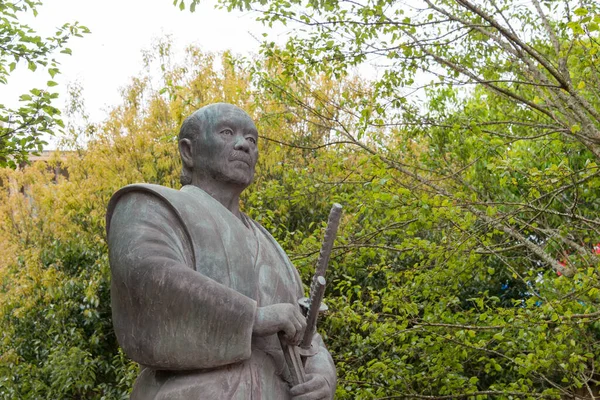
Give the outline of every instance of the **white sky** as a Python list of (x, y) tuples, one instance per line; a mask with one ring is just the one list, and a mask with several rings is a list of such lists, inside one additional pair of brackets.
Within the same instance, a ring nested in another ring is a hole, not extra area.
[[(38, 9), (39, 14), (35, 19), (32, 15), (22, 22), (27, 23), (43, 37), (52, 34), (53, 30), (64, 23), (77, 21), (90, 29), (92, 33), (71, 40), (68, 46), (73, 52), (72, 56), (63, 55), (59, 57), (61, 74), (53, 79), (60, 84), (53, 88), (61, 94), (56, 106), (63, 108), (66, 100), (66, 85), (77, 80), (81, 84), (87, 111), (93, 122), (98, 122), (105, 118), (108, 107), (120, 103), (119, 88), (123, 87), (143, 69), (141, 49), (149, 49), (153, 41), (167, 34), (171, 34), (176, 50), (180, 50), (191, 44), (195, 44), (208, 51), (220, 51), (229, 50), (241, 54), (257, 53), (258, 49), (258, 39), (266, 29), (256, 22), (254, 13), (229, 13), (225, 10), (214, 10), (214, 1), (208, 0), (202, 2), (192, 14), (188, 9), (181, 11), (168, 0), (43, 0), (44, 5)], [(30, 72), (23, 63), (10, 75), (8, 85), (0, 86), (0, 103), (10, 107), (19, 107), (18, 97), (33, 87), (43, 88), (50, 77), (45, 71)]]

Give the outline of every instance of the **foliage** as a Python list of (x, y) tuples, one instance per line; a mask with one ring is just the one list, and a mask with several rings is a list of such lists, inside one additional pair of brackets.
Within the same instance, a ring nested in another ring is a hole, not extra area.
[[(124, 184), (141, 181), (178, 187), (179, 164), (174, 139), (183, 118), (198, 107), (216, 101), (230, 101), (247, 110), (258, 123), (261, 155), (254, 185), (243, 196), (243, 209), (275, 235), (308, 282), (315, 262), (328, 210), (334, 201), (344, 204), (345, 212), (327, 278), (330, 312), (320, 326), (338, 367), (337, 399), (399, 398), (562, 398), (591, 396), (597, 389), (596, 361), (599, 357), (598, 262), (593, 247), (598, 241), (598, 167), (593, 143), (584, 141), (598, 125), (572, 132), (569, 118), (593, 119), (592, 113), (577, 114), (576, 106), (560, 108), (563, 90), (567, 104), (574, 95), (567, 90), (523, 83), (528, 61), (506, 58), (506, 65), (492, 62), (501, 45), (490, 49), (490, 69), (504, 76), (466, 88), (458, 83), (467, 75), (447, 70), (422, 48), (444, 52), (483, 74), (482, 50), (495, 39), (477, 39), (478, 27), (491, 34), (492, 28), (460, 2), (439, 5), (470, 19), (459, 47), (410, 42), (413, 56), (400, 50), (381, 78), (372, 82), (351, 76), (348, 71), (356, 61), (349, 52), (335, 58), (335, 48), (353, 44), (334, 40), (344, 27), (364, 31), (365, 40), (392, 40), (396, 28), (399, 41), (418, 17), (427, 19), (412, 34), (425, 35), (429, 26), (448, 23), (433, 12), (414, 12), (409, 23), (370, 23), (387, 4), (369, 2), (361, 10), (368, 23), (359, 24), (343, 19), (336, 31), (319, 24), (303, 38), (283, 48), (267, 45), (261, 59), (239, 59), (226, 53), (218, 57), (190, 47), (182, 63), (174, 63), (167, 40), (145, 55), (148, 74), (134, 79), (105, 123), (72, 134), (90, 135), (86, 149), (77, 145), (64, 164), (70, 175), (54, 183), (42, 165), (6, 174), (3, 187), (16, 182), (16, 190), (3, 192), (0, 243), (11, 249), (14, 258), (5, 255), (0, 302), (1, 357), (13, 364), (0, 374), (0, 392), (10, 398), (125, 398), (137, 370), (118, 350), (110, 327), (103, 215), (109, 196)], [(595, 79), (593, 65), (570, 58), (596, 41), (579, 36), (566, 60), (572, 79)], [(417, 71), (424, 66), (445, 78), (427, 86), (423, 96), (404, 100), (400, 86), (428, 71)], [(315, 18), (322, 15), (349, 18), (360, 3), (310, 2)], [(494, 16), (527, 34), (527, 44), (549, 52), (553, 47), (536, 36), (533, 26), (542, 20), (531, 17), (519, 24)], [(538, 96), (551, 116), (492, 87), (495, 83), (525, 98)], [(263, 14), (276, 20), (296, 11), (292, 4), (269, 2), (281, 12)], [(378, 46), (362, 41), (365, 57)], [(594, 91), (581, 93), (595, 108)], [(568, 35), (575, 34), (555, 21), (551, 25)], [(469, 46), (473, 46), (472, 64), (466, 64)], [(503, 13), (517, 13), (516, 9), (499, 7)], [(447, 33), (446, 25), (439, 25), (440, 35)]]
[[(58, 52), (70, 54), (71, 50), (65, 46), (72, 36), (80, 37), (89, 31), (86, 27), (76, 24), (65, 24), (57, 29), (54, 35), (46, 38), (39, 37), (32, 28), (20, 21), (25, 13), (30, 12), (36, 15), (41, 2), (36, 0), (23, 0), (21, 1), (3, 1), (0, 5), (0, 84), (6, 84), (12, 72), (20, 65), (26, 65), (29, 70), (34, 71), (38, 68), (45, 68), (52, 79), (59, 73), (58, 63), (54, 54)], [(19, 97), (23, 105), (17, 109), (12, 109), (0, 104), (0, 168), (8, 166), (14, 168), (28, 159), (28, 153), (38, 153), (46, 143), (42, 135), (54, 135), (56, 127), (62, 127), (63, 123), (60, 117), (60, 110), (51, 103), (59, 95), (50, 91), (50, 87), (56, 86), (56, 82), (49, 80), (46, 89), (34, 88)]]
[[(74, 398), (101, 399), (126, 399), (139, 369), (119, 349), (113, 332), (110, 311), (110, 277), (104, 229), (105, 207), (112, 193), (125, 184), (141, 181), (177, 186), (179, 170), (173, 138), (182, 119), (196, 104), (165, 101), (168, 97), (150, 89), (148, 78), (139, 78), (124, 91), (124, 105), (114, 108), (109, 119), (100, 126), (70, 127), (72, 152), (56, 154), (48, 164), (38, 163), (21, 170), (0, 169), (0, 241), (8, 250), (0, 260), (0, 360), (0, 399)], [(186, 95), (206, 96), (206, 101), (215, 100), (227, 86), (226, 76), (211, 70), (215, 58), (190, 49), (186, 90)], [(74, 99), (70, 113), (82, 113), (80, 100)], [(83, 135), (89, 142), (86, 150), (78, 146), (78, 138)], [(68, 172), (68, 179), (54, 174), (55, 166)], [(142, 96), (152, 95), (152, 101), (142, 104)], [(170, 72), (171, 76), (184, 73), (184, 67)], [(237, 90), (240, 86), (230, 86), (231, 90)]]
[[(104, 231), (106, 206), (111, 195), (122, 186), (136, 182), (148, 182), (179, 188), (180, 166), (176, 143), (179, 127), (187, 115), (203, 105), (219, 101), (228, 101), (239, 105), (254, 115), (262, 135), (271, 134), (274, 140), (290, 139), (298, 133), (289, 128), (279, 131), (286, 123), (280, 108), (261, 101), (251, 85), (248, 72), (228, 53), (216, 57), (191, 46), (182, 63), (174, 64), (169, 40), (163, 40), (144, 55), (146, 73), (134, 79), (123, 92), (123, 103), (112, 110), (108, 119), (98, 126), (69, 126), (67, 145), (70, 151), (55, 154), (48, 164), (38, 163), (21, 170), (0, 169), (0, 242), (8, 251), (0, 255), (0, 398), (13, 399), (63, 398), (126, 399), (139, 369), (119, 349), (112, 329), (110, 310), (110, 277)], [(261, 140), (261, 157), (256, 187), (271, 187), (286, 169), (283, 161), (294, 161), (297, 167), (308, 164), (309, 159), (292, 153), (275, 142)], [(282, 214), (273, 207), (271, 214), (261, 212), (277, 203), (271, 193), (259, 199), (250, 194), (243, 200), (247, 203), (256, 199), (257, 211), (265, 216), (263, 220), (271, 229), (270, 216)], [(73, 88), (74, 97), (68, 112), (85, 120), (85, 112), (78, 88)], [(57, 167), (69, 176), (54, 175)], [(285, 235), (280, 226), (275, 231), (285, 240)]]
[[(598, 284), (599, 204), (600, 117), (598, 55), (599, 9), (596, 1), (433, 1), (399, 2), (366, 0), (349, 2), (301, 0), (264, 2), (221, 0), (221, 7), (253, 10), (268, 27), (283, 22), (293, 32), (284, 47), (265, 40), (261, 53), (279, 68), (274, 75), (267, 65), (253, 66), (253, 79), (266, 95), (284, 105), (289, 117), (311, 115), (306, 123), (328, 134), (324, 143), (306, 134), (305, 149), (344, 141), (337, 149), (314, 154), (334, 166), (341, 153), (356, 152), (350, 165), (328, 169), (329, 194), (343, 197), (350, 215), (336, 264), (333, 295), (336, 310), (327, 321), (341, 376), (339, 398), (450, 398), (591, 396), (597, 389)], [(312, 88), (316, 77), (343, 80), (364, 63), (371, 63), (373, 83), (360, 86), (346, 85), (334, 98)], [(318, 245), (307, 242), (306, 252)]]
[[(392, 2), (374, 1), (342, 3), (332, 2), (275, 1), (264, 4), (245, 1), (221, 1), (228, 8), (253, 8), (259, 12), (259, 19), (268, 24), (283, 22), (299, 28), (282, 49), (271, 42), (264, 42), (263, 53), (281, 64), (281, 74), (270, 76), (257, 68), (256, 79), (284, 102), (301, 104), (290, 88), (290, 82), (308, 82), (316, 72), (335, 77), (346, 75), (351, 68), (370, 60), (378, 60), (380, 77), (368, 96), (351, 98), (349, 91), (337, 99), (321, 99), (337, 110), (335, 118), (315, 112), (321, 124), (364, 151), (384, 157), (389, 166), (444, 197), (455, 198), (460, 190), (471, 200), (461, 204), (485, 224), (506, 234), (508, 239), (528, 248), (532, 255), (561, 273), (572, 273), (526, 235), (521, 235), (523, 223), (515, 217), (549, 208), (562, 214), (573, 205), (552, 196), (550, 204), (543, 190), (531, 191), (527, 204), (507, 205), (515, 199), (480, 190), (479, 184), (491, 183), (481, 171), (497, 165), (483, 165), (495, 151), (497, 161), (520, 145), (534, 150), (547, 149), (545, 143), (555, 141), (570, 143), (570, 149), (591, 160), (585, 165), (564, 159), (561, 165), (570, 165), (564, 175), (583, 180), (597, 172), (596, 163), (599, 157), (600, 113), (596, 92), (588, 89), (597, 86), (600, 76), (596, 67), (599, 11), (595, 2), (577, 2), (551, 1), (521, 5), (508, 0), (488, 2), (478, 5), (465, 1), (428, 1), (408, 7)], [(374, 147), (368, 140), (382, 134), (395, 140), (412, 140), (430, 149), (431, 157), (408, 165), (387, 141)], [(535, 232), (536, 237), (566, 239), (555, 226), (547, 225)], [(559, 192), (567, 191), (570, 183), (552, 182)], [(571, 247), (585, 238), (570, 237), (563, 247)], [(575, 214), (572, 218), (585, 225), (586, 216)], [(583, 252), (591, 256), (591, 246)], [(499, 215), (492, 219), (486, 212)]]

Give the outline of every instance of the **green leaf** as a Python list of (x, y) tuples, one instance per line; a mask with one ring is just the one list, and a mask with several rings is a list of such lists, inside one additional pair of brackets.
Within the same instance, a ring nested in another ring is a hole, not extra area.
[(580, 22), (576, 21), (570, 21), (572, 22), (568, 22), (567, 25), (573, 32), (573, 33), (578, 35), (580, 34), (584, 34), (585, 32)]

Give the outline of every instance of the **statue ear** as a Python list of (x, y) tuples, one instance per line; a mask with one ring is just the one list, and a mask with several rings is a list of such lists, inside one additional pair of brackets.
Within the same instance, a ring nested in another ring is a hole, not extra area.
[(179, 149), (182, 162), (184, 168), (189, 169), (193, 169), (194, 161), (192, 147), (192, 140), (185, 138), (179, 141)]

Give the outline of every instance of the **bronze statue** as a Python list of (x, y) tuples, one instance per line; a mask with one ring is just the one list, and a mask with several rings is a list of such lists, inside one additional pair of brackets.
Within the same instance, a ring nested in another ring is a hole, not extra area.
[(258, 155), (258, 132), (251, 118), (242, 110), (234, 105), (218, 103), (201, 108), (185, 120), (179, 133), (179, 146), (183, 167), (181, 178), (183, 186), (179, 191), (156, 185), (144, 184), (129, 185), (116, 192), (107, 208), (107, 229), (112, 280), (111, 294), (114, 326), (117, 337), (126, 354), (142, 366), (130, 399), (176, 400), (207, 399), (288, 399), (311, 400), (333, 398), (336, 384), (335, 366), (319, 335), (314, 335), (313, 344), (320, 351), (305, 362), (306, 382), (291, 386), (284, 378), (285, 361), (278, 332), (289, 345), (298, 344), (307, 324), (296, 302), (304, 294), (299, 275), (275, 239), (260, 225), (239, 210), (239, 195), (252, 182)]

